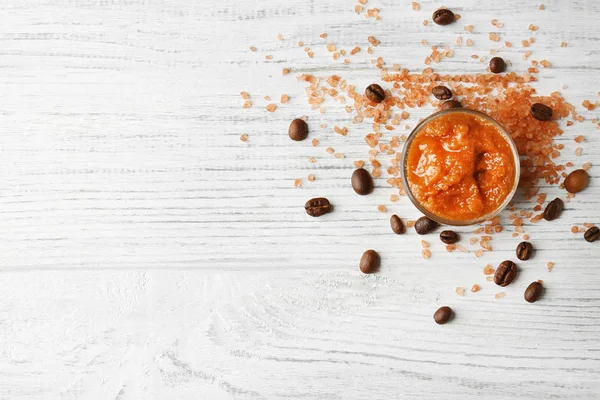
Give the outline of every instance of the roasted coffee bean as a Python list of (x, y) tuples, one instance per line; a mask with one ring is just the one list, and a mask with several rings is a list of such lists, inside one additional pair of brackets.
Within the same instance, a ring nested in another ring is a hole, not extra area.
[(318, 217), (326, 214), (331, 211), (332, 207), (328, 199), (324, 198), (314, 198), (306, 202), (305, 207), (307, 214), (313, 217)]
[(525, 241), (520, 243), (519, 243), (516, 249), (516, 255), (518, 259), (523, 260), (528, 260), (531, 258), (533, 251), (533, 247), (531, 243)]
[(417, 220), (414, 226), (416, 231), (419, 235), (424, 235), (434, 230), (438, 227), (438, 223), (434, 221), (427, 217), (423, 216)]
[(377, 84), (372, 84), (367, 87), (365, 91), (365, 95), (369, 101), (376, 103), (381, 103), (385, 98), (385, 92), (383, 88)]
[(294, 119), (291, 123), (289, 127), (288, 133), (290, 138), (295, 141), (302, 141), (307, 137), (308, 133), (308, 125), (304, 120), (300, 119)]
[(500, 57), (493, 57), (490, 61), (489, 65), (490, 69), (491, 72), (496, 74), (504, 72), (506, 68), (506, 64), (504, 60)]
[(527, 302), (532, 303), (536, 302), (540, 297), (542, 294), (543, 290), (543, 286), (540, 282), (536, 281), (530, 284), (526, 289), (524, 293), (524, 298)]
[(587, 187), (589, 180), (589, 176), (587, 172), (583, 169), (577, 169), (579, 170), (572, 171), (566, 178), (564, 182), (564, 186), (569, 193), (577, 193), (581, 191)]
[(433, 317), (436, 323), (440, 325), (442, 325), (448, 322), (451, 318), (453, 314), (453, 312), (451, 308), (447, 306), (442, 306), (444, 307), (440, 307), (434, 314)]
[(598, 227), (594, 226), (588, 229), (584, 234), (584, 236), (585, 240), (589, 242), (593, 242), (600, 238), (600, 230)]
[(433, 13), (432, 17), (434, 22), (439, 25), (447, 25), (454, 22), (455, 18), (454, 13), (451, 11), (447, 9), (438, 9)]
[(352, 187), (357, 194), (362, 195), (366, 195), (372, 192), (373, 188), (373, 180), (369, 172), (362, 168), (358, 168), (353, 172), (351, 180)]
[(564, 208), (564, 203), (560, 198), (556, 198), (547, 205), (545, 209), (543, 214), (543, 218), (548, 221), (554, 220), (560, 216)]
[(447, 100), (442, 104), (441, 109), (444, 110), (455, 108), (462, 108), (462, 106), (460, 102), (456, 100)]
[(494, 282), (498, 285), (504, 287), (510, 284), (514, 279), (517, 275), (518, 271), (515, 263), (509, 260), (506, 260), (501, 263), (496, 270), (494, 277)]
[(378, 271), (380, 266), (380, 257), (378, 253), (371, 249), (364, 252), (361, 258), (360, 263), (360, 269), (362, 273), (369, 274), (374, 273)]
[(432, 89), (432, 93), (436, 99), (440, 100), (447, 100), (451, 98), (452, 96), (452, 91), (448, 88), (444, 86), (440, 85), (441, 86), (437, 86)]
[(454, 244), (458, 242), (460, 238), (458, 234), (455, 232), (451, 230), (445, 230), (440, 233), (440, 239), (443, 243), (448, 244)]
[(540, 103), (536, 103), (532, 105), (531, 109), (531, 113), (534, 118), (540, 121), (547, 121), (551, 119), (552, 117), (552, 109), (549, 107), (543, 104)]
[(390, 224), (392, 229), (394, 233), (399, 234), (404, 234), (406, 230), (406, 228), (404, 224), (400, 218), (396, 215), (395, 214), (391, 216), (390, 220)]

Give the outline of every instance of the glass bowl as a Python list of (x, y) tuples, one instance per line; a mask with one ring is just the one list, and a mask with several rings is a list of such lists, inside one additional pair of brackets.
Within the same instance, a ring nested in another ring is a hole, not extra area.
[[(437, 112), (422, 120), (413, 130), (406, 141), (402, 156), (402, 178), (404, 187), (409, 198), (416, 208), (429, 218), (442, 224), (454, 226), (464, 226), (477, 224), (490, 219), (498, 214), (509, 204), (517, 189), (520, 175), (520, 163), (519, 156), (516, 145), (510, 136), (502, 126), (495, 120), (489, 116), (483, 113), (478, 111), (460, 108), (454, 108)], [(498, 208), (491, 212), (471, 220), (451, 220), (437, 215), (426, 209), (413, 194), (408, 181), (407, 172), (407, 159), (410, 147), (415, 138), (426, 124), (441, 116), (453, 113), (464, 113), (474, 115), (482, 118), (494, 125), (509, 144), (512, 151), (515, 168), (515, 173), (513, 186), (503, 202)]]

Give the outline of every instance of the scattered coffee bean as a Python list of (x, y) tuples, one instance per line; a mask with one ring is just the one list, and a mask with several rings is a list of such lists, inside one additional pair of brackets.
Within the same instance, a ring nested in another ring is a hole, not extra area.
[(440, 325), (442, 325), (448, 322), (452, 316), (453, 312), (451, 308), (447, 306), (442, 306), (444, 307), (440, 307), (434, 314), (433, 317), (436, 323)]
[(308, 133), (308, 125), (304, 120), (300, 119), (294, 119), (291, 123), (289, 127), (288, 133), (290, 138), (295, 141), (302, 141), (307, 137)]
[(564, 182), (564, 186), (569, 193), (577, 193), (581, 191), (587, 187), (589, 180), (589, 176), (587, 172), (583, 169), (577, 169), (579, 170), (572, 171), (566, 178)]
[(425, 216), (423, 216), (416, 221), (414, 226), (416, 231), (419, 235), (424, 235), (434, 230), (438, 227), (438, 223)]
[(390, 224), (393, 231), (393, 232), (397, 234), (401, 234), (405, 233), (406, 229), (406, 228), (402, 220), (395, 214), (391, 216), (390, 220)]
[(447, 9), (438, 9), (433, 13), (432, 17), (434, 22), (439, 25), (447, 25), (452, 23), (455, 21), (455, 17), (453, 12)]
[(367, 87), (365, 91), (365, 95), (369, 101), (376, 103), (381, 103), (385, 98), (385, 92), (383, 88), (377, 84), (372, 84)]
[(452, 91), (448, 88), (444, 86), (440, 85), (441, 86), (437, 86), (432, 89), (432, 93), (436, 99), (440, 100), (447, 100), (451, 98), (452, 96)]
[(516, 255), (518, 259), (523, 260), (528, 260), (531, 258), (533, 251), (533, 247), (531, 243), (524, 241), (520, 243), (519, 243), (516, 249)]
[(540, 282), (536, 281), (530, 284), (526, 289), (524, 293), (524, 298), (527, 302), (532, 303), (536, 302), (540, 297), (542, 294), (543, 290), (543, 286)]
[(305, 207), (307, 214), (313, 217), (317, 217), (321, 216), (330, 212), (332, 208), (330, 203), (328, 199), (324, 198), (314, 198), (306, 202)]
[(458, 234), (455, 232), (451, 230), (445, 230), (440, 233), (440, 239), (443, 243), (448, 244), (454, 244), (458, 242), (460, 238)]
[(380, 266), (380, 257), (378, 253), (371, 249), (364, 252), (361, 258), (360, 263), (360, 269), (362, 273), (369, 274), (374, 273), (378, 271)]
[(531, 109), (531, 113), (534, 118), (540, 121), (547, 121), (551, 119), (552, 117), (552, 109), (549, 107), (543, 104), (540, 103), (536, 103), (532, 105)]
[(584, 236), (585, 240), (589, 242), (593, 242), (600, 238), (600, 230), (598, 227), (594, 226), (588, 229), (584, 234)]
[(543, 218), (548, 221), (554, 220), (560, 216), (564, 208), (564, 203), (560, 198), (556, 198), (549, 203), (546, 207), (543, 214)]
[(456, 100), (447, 100), (442, 104), (441, 109), (444, 110), (455, 108), (462, 108), (462, 106), (460, 102)]
[(372, 192), (373, 188), (373, 180), (369, 172), (362, 168), (358, 168), (353, 172), (351, 180), (352, 186), (355, 192), (360, 195), (366, 195)]
[(494, 277), (494, 281), (498, 286), (504, 287), (510, 284), (514, 279), (517, 275), (518, 271), (515, 263), (509, 260), (506, 260), (501, 263), (496, 270)]
[(490, 61), (489, 65), (490, 69), (491, 72), (496, 74), (504, 72), (506, 68), (506, 64), (504, 60), (500, 57), (493, 57)]

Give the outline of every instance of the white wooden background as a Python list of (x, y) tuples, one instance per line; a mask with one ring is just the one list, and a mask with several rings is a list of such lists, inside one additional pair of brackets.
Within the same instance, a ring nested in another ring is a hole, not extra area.
[[(491, 47), (513, 63), (512, 71), (523, 71), (521, 39), (536, 36), (532, 58), (552, 61), (552, 68), (542, 69), (537, 87), (544, 94), (560, 89), (588, 120), (569, 128), (559, 142), (567, 146), (560, 160), (580, 164), (600, 157), (600, 133), (589, 120), (599, 113), (581, 110), (582, 99), (597, 100), (600, 58), (599, 3), (594, 0), (544, 0), (546, 11), (538, 11), (540, 1), (466, 1), (445, 3), (463, 17), (448, 28), (422, 24), (441, 3), (421, 0), (421, 11), (413, 11), (409, 1), (370, 0), (367, 6), (380, 8), (380, 22), (353, 13), (354, 1), (318, 0), (189, 1), (185, 0), (3, 0), (0, 5), (0, 399), (468, 399), (473, 398), (600, 399), (600, 247), (570, 233), (572, 224), (600, 223), (599, 166), (591, 168), (592, 185), (568, 204), (561, 220), (525, 227), (537, 251), (499, 301), (493, 297), (500, 289), (483, 278), (482, 267), (513, 257), (516, 240), (509, 229), (493, 238), (494, 251), (477, 260), (472, 253), (447, 253), (434, 235), (429, 237), (434, 255), (427, 261), (420, 256), (420, 238), (412, 230), (404, 236), (391, 235), (388, 220), (392, 212), (411, 220), (420, 216), (406, 198), (390, 204), (391, 189), (380, 179), (372, 196), (357, 197), (349, 186), (353, 160), (369, 158), (363, 138), (370, 126), (352, 125), (340, 104), (327, 102), (324, 116), (310, 109), (296, 75), (305, 72), (328, 76), (335, 72), (360, 88), (378, 80), (379, 72), (369, 60), (377, 56), (417, 71), (430, 50), (419, 42), (454, 44), (457, 35), (475, 40), (474, 48), (463, 47), (434, 68), (442, 73), (482, 72), (485, 66), (469, 56), (486, 55)], [(321, 144), (291, 143), (286, 134), (290, 119), (308, 115), (311, 133)], [(371, 247), (382, 254), (382, 273), (364, 277), (357, 268), (361, 253)], [(302, 211), (305, 200), (326, 195), (335, 205), (335, 212), (317, 220)], [(546, 295), (531, 306), (522, 300), (523, 289), (535, 279), (544, 279)], [(347, 65), (332, 60), (326, 42), (348, 50), (357, 45), (364, 49)], [(456, 320), (444, 327), (433, 324), (432, 314), (442, 304), (456, 310)], [(290, 94), (290, 102), (267, 114), (263, 95), (278, 101), (282, 93)], [(583, 157), (574, 157), (578, 133), (586, 135)], [(382, 41), (371, 56), (365, 52), (370, 34)], [(241, 90), (251, 93), (254, 107), (242, 109)], [(332, 133), (335, 122), (350, 127), (347, 138)], [(410, 126), (432, 110), (411, 110)], [(347, 158), (337, 160), (323, 150), (330, 145)], [(310, 60), (296, 42), (303, 41), (316, 55)], [(565, 194), (555, 187), (541, 189), (551, 197)], [(500, 44), (489, 41), (489, 32), (500, 32)], [(492, 28), (491, 19), (503, 21), (504, 29)], [(455, 295), (457, 285), (467, 288), (465, 297)], [(468, 246), (470, 228), (463, 228), (463, 242)], [(483, 287), (479, 293), (467, 291), (476, 282)], [(533, 34), (526, 29), (531, 22), (541, 28)], [(303, 188), (294, 188), (293, 179), (303, 178)], [(378, 203), (388, 206), (388, 214), (377, 212)], [(516, 45), (509, 50), (500, 45), (507, 39)], [(545, 267), (548, 260), (557, 264), (550, 274)], [(463, 31), (466, 24), (475, 26), (472, 35)], [(293, 71), (282, 78), (284, 66)]]

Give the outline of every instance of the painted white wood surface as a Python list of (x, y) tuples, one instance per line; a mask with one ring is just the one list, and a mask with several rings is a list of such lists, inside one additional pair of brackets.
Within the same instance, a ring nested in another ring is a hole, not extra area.
[[(538, 251), (500, 301), (493, 298), (499, 289), (483, 278), (482, 266), (512, 257), (517, 241), (506, 231), (492, 240), (494, 251), (477, 260), (473, 254), (449, 253), (431, 236), (433, 258), (422, 260), (418, 235), (392, 236), (387, 222), (392, 212), (411, 220), (419, 216), (406, 198), (389, 204), (390, 189), (381, 179), (372, 195), (358, 198), (348, 186), (353, 160), (369, 158), (364, 140), (368, 125), (353, 126), (340, 104), (330, 103), (324, 116), (310, 110), (296, 75), (305, 72), (327, 76), (336, 73), (360, 87), (378, 80), (379, 72), (370, 61), (375, 56), (417, 70), (430, 50), (419, 42), (453, 44), (457, 35), (474, 38), (474, 48), (455, 49), (455, 57), (435, 66), (439, 72), (479, 72), (485, 67), (469, 55), (487, 55), (491, 47), (513, 63), (513, 71), (525, 70), (520, 39), (536, 36), (532, 59), (550, 59), (553, 68), (542, 69), (537, 87), (542, 94), (560, 89), (572, 104), (597, 99), (600, 58), (599, 4), (595, 0), (545, 1), (546, 11), (538, 11), (539, 1), (484, 2), (473, 0), (445, 4), (463, 16), (459, 23), (446, 27), (421, 25), (441, 3), (422, 0), (420, 12), (413, 11), (409, 1), (371, 0), (366, 6), (381, 8), (380, 22), (355, 15), (353, 1), (325, 0), (188, 1), (184, 0), (3, 0), (0, 33), (0, 383), (0, 399), (335, 399), (600, 398), (600, 296), (599, 247), (568, 231), (573, 224), (600, 223), (598, 167), (591, 168), (592, 185), (568, 205), (561, 220), (525, 227)], [(559, 142), (566, 146), (561, 160), (580, 164), (600, 157), (599, 133), (589, 120), (599, 113), (586, 111), (587, 122), (568, 128)], [(289, 143), (287, 124), (301, 114), (308, 116), (312, 135), (322, 142), (315, 149), (309, 142)], [(356, 264), (365, 248), (378, 249), (384, 261), (380, 275), (361, 276)], [(302, 211), (305, 200), (325, 195), (336, 205), (335, 213), (313, 220)], [(527, 283), (542, 278), (547, 288), (544, 300), (530, 306), (521, 299)], [(347, 65), (332, 60), (326, 42), (349, 50), (357, 44), (364, 49)], [(457, 315), (452, 324), (437, 327), (430, 316), (442, 304), (453, 306)], [(277, 101), (284, 92), (292, 99), (272, 114), (265, 112), (265, 94)], [(510, 50), (488, 41), (492, 30), (516, 45)], [(454, 289), (480, 283), (482, 291), (458, 297)], [(587, 136), (582, 158), (573, 157), (578, 133)], [(372, 56), (365, 52), (369, 34), (382, 41)], [(255, 106), (242, 110), (241, 90), (250, 92)], [(332, 133), (334, 122), (350, 127), (346, 138)], [(411, 110), (410, 126), (432, 110)], [(323, 151), (329, 145), (347, 156), (339, 161)], [(296, 42), (303, 41), (316, 55), (310, 60)], [(564, 194), (555, 187), (542, 189), (551, 196)], [(492, 28), (491, 19), (503, 21), (504, 29)], [(377, 204), (387, 204), (388, 214), (378, 213)], [(545, 269), (548, 260), (557, 263), (551, 274)], [(541, 28), (533, 34), (526, 29), (531, 22)], [(462, 31), (467, 23), (475, 26), (472, 35)], [(294, 188), (293, 179), (303, 178), (303, 188)], [(250, 135), (247, 144), (238, 140), (242, 132)], [(282, 67), (292, 68), (292, 74), (281, 77)], [(305, 180), (312, 171), (317, 181)]]

